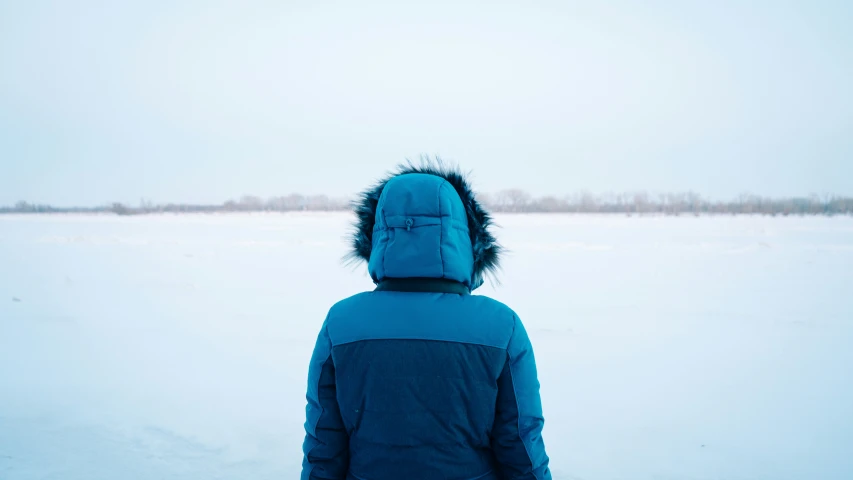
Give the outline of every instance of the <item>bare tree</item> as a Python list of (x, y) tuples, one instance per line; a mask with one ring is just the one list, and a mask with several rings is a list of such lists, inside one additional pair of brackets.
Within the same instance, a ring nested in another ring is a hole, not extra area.
[(502, 211), (515, 212), (523, 212), (530, 203), (532, 198), (527, 192), (519, 189), (502, 190), (497, 196), (498, 205)]

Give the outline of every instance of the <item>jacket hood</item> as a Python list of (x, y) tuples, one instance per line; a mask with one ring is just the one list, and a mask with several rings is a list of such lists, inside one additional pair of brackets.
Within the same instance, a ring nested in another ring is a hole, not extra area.
[(486, 275), (494, 275), (499, 266), (499, 258), (502, 250), (489, 230), (493, 223), (490, 215), (478, 202), (465, 175), (456, 169), (427, 162), (419, 166), (404, 163), (393, 173), (362, 193), (354, 203), (354, 210), (357, 217), (351, 239), (352, 252), (348, 256), (351, 260), (368, 262), (368, 270), (375, 284), (393, 278), (438, 278), (456, 281), (473, 290), (481, 286)]

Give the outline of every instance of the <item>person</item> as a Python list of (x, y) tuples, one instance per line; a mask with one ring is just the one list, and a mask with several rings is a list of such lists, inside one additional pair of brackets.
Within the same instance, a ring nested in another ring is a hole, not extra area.
[(405, 480), (432, 479), (484, 480), (501, 479), (551, 479), (542, 433), (544, 422), (533, 350), (521, 320), (510, 308), (485, 296), (471, 295), (498, 267), (501, 249), (491, 231), (492, 221), (486, 210), (478, 203), (466, 177), (455, 168), (429, 162), (421, 165), (407, 164), (362, 194), (356, 202), (356, 228), (352, 240), (352, 258), (366, 261), (376, 289), (343, 300), (331, 308), (320, 331), (309, 366), (302, 479)]

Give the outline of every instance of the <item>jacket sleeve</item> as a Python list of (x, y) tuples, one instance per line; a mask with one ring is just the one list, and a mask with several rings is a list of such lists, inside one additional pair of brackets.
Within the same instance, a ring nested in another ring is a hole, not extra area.
[(493, 451), (504, 479), (550, 480), (549, 461), (541, 434), (544, 422), (539, 390), (539, 384), (532, 346), (521, 321), (516, 316), (514, 329), (507, 348), (507, 361), (498, 380), (498, 392), (495, 421), (491, 439)]
[(309, 365), (305, 430), (306, 434), (303, 445), (304, 459), (301, 480), (344, 480), (347, 474), (349, 458), (349, 440), (341, 415), (336, 395), (335, 369), (331, 354), (332, 346), (325, 322), (320, 333)]

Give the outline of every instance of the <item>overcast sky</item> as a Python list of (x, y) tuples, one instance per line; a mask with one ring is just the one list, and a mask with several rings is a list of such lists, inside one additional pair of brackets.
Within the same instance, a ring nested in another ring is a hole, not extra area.
[(0, 205), (25, 200), (63, 205), (88, 205), (148, 198), (156, 201), (218, 202), (248, 193), (266, 196), (295, 192), (346, 195), (357, 191), (400, 161), (423, 153), (439, 154), (473, 171), (478, 190), (520, 187), (537, 194), (562, 194), (584, 189), (599, 192), (644, 189), (654, 192), (691, 189), (718, 199), (748, 191), (768, 196), (853, 191), (853, 1), (496, 2), (409, 2), (231, 1), (0, 1)]

